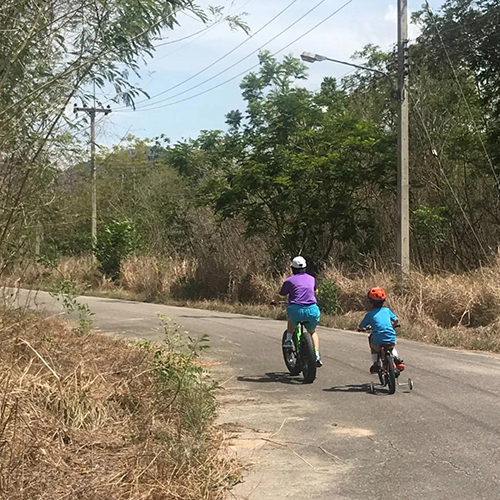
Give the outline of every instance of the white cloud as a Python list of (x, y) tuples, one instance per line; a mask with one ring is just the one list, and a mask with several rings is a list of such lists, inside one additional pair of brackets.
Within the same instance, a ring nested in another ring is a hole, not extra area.
[[(384, 15), (384, 20), (389, 23), (390, 23), (397, 27), (397, 9), (395, 5), (389, 4)], [(414, 40), (420, 35), (421, 31), (419, 27), (415, 24), (411, 23), (411, 15), (414, 11), (409, 11), (409, 19), (410, 19), (408, 32), (410, 40)]]
[(391, 23), (396, 24), (397, 22), (397, 8), (392, 4), (387, 7), (384, 17), (384, 20)]

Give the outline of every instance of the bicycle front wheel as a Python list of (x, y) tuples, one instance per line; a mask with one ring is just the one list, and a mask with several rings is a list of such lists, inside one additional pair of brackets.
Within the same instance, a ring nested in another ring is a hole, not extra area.
[(282, 342), (282, 350), (285, 363), (287, 368), (289, 372), (292, 376), (296, 376), (300, 374), (302, 370), (295, 346), (295, 338), (294, 341), (294, 347), (292, 348), (283, 347), (284, 342), (286, 338), (286, 330), (283, 335)]

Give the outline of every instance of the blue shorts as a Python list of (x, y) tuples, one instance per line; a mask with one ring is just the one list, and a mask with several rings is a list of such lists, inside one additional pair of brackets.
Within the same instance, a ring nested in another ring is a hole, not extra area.
[(295, 326), (301, 322), (304, 322), (307, 329), (309, 331), (315, 330), (319, 323), (320, 319), (320, 310), (317, 304), (305, 305), (289, 304), (287, 308), (287, 315), (290, 320)]

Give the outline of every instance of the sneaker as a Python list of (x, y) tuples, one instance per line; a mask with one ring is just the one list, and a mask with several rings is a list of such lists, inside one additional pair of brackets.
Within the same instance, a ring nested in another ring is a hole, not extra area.
[(394, 358), (394, 362), (396, 369), (400, 372), (404, 371), (405, 367), (404, 361), (400, 358)]
[(323, 363), (320, 356), (318, 355), (317, 354), (316, 361), (316, 366), (319, 368), (323, 366)]
[(285, 340), (283, 343), (283, 347), (285, 348), (292, 349), (293, 347), (293, 342), (290, 338), (289, 340)]
[(379, 365), (376, 363), (374, 363), (370, 368), (370, 374), (378, 374), (379, 370)]

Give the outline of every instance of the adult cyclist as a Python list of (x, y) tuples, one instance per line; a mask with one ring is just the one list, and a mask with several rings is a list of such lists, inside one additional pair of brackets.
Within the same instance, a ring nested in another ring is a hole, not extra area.
[(314, 277), (306, 273), (307, 263), (303, 257), (299, 256), (293, 259), (291, 266), (293, 275), (284, 281), (279, 294), (282, 299), (288, 297), (288, 305), (287, 310), (288, 322), (287, 331), (284, 343), (284, 348), (289, 348), (293, 347), (292, 337), (296, 327), (301, 322), (303, 322), (308, 332), (311, 334), (315, 348), (316, 358), (316, 364), (319, 368), (323, 365), (319, 351), (319, 339), (316, 328), (320, 320), (320, 310), (318, 306), (316, 297), (317, 291), (316, 281)]

